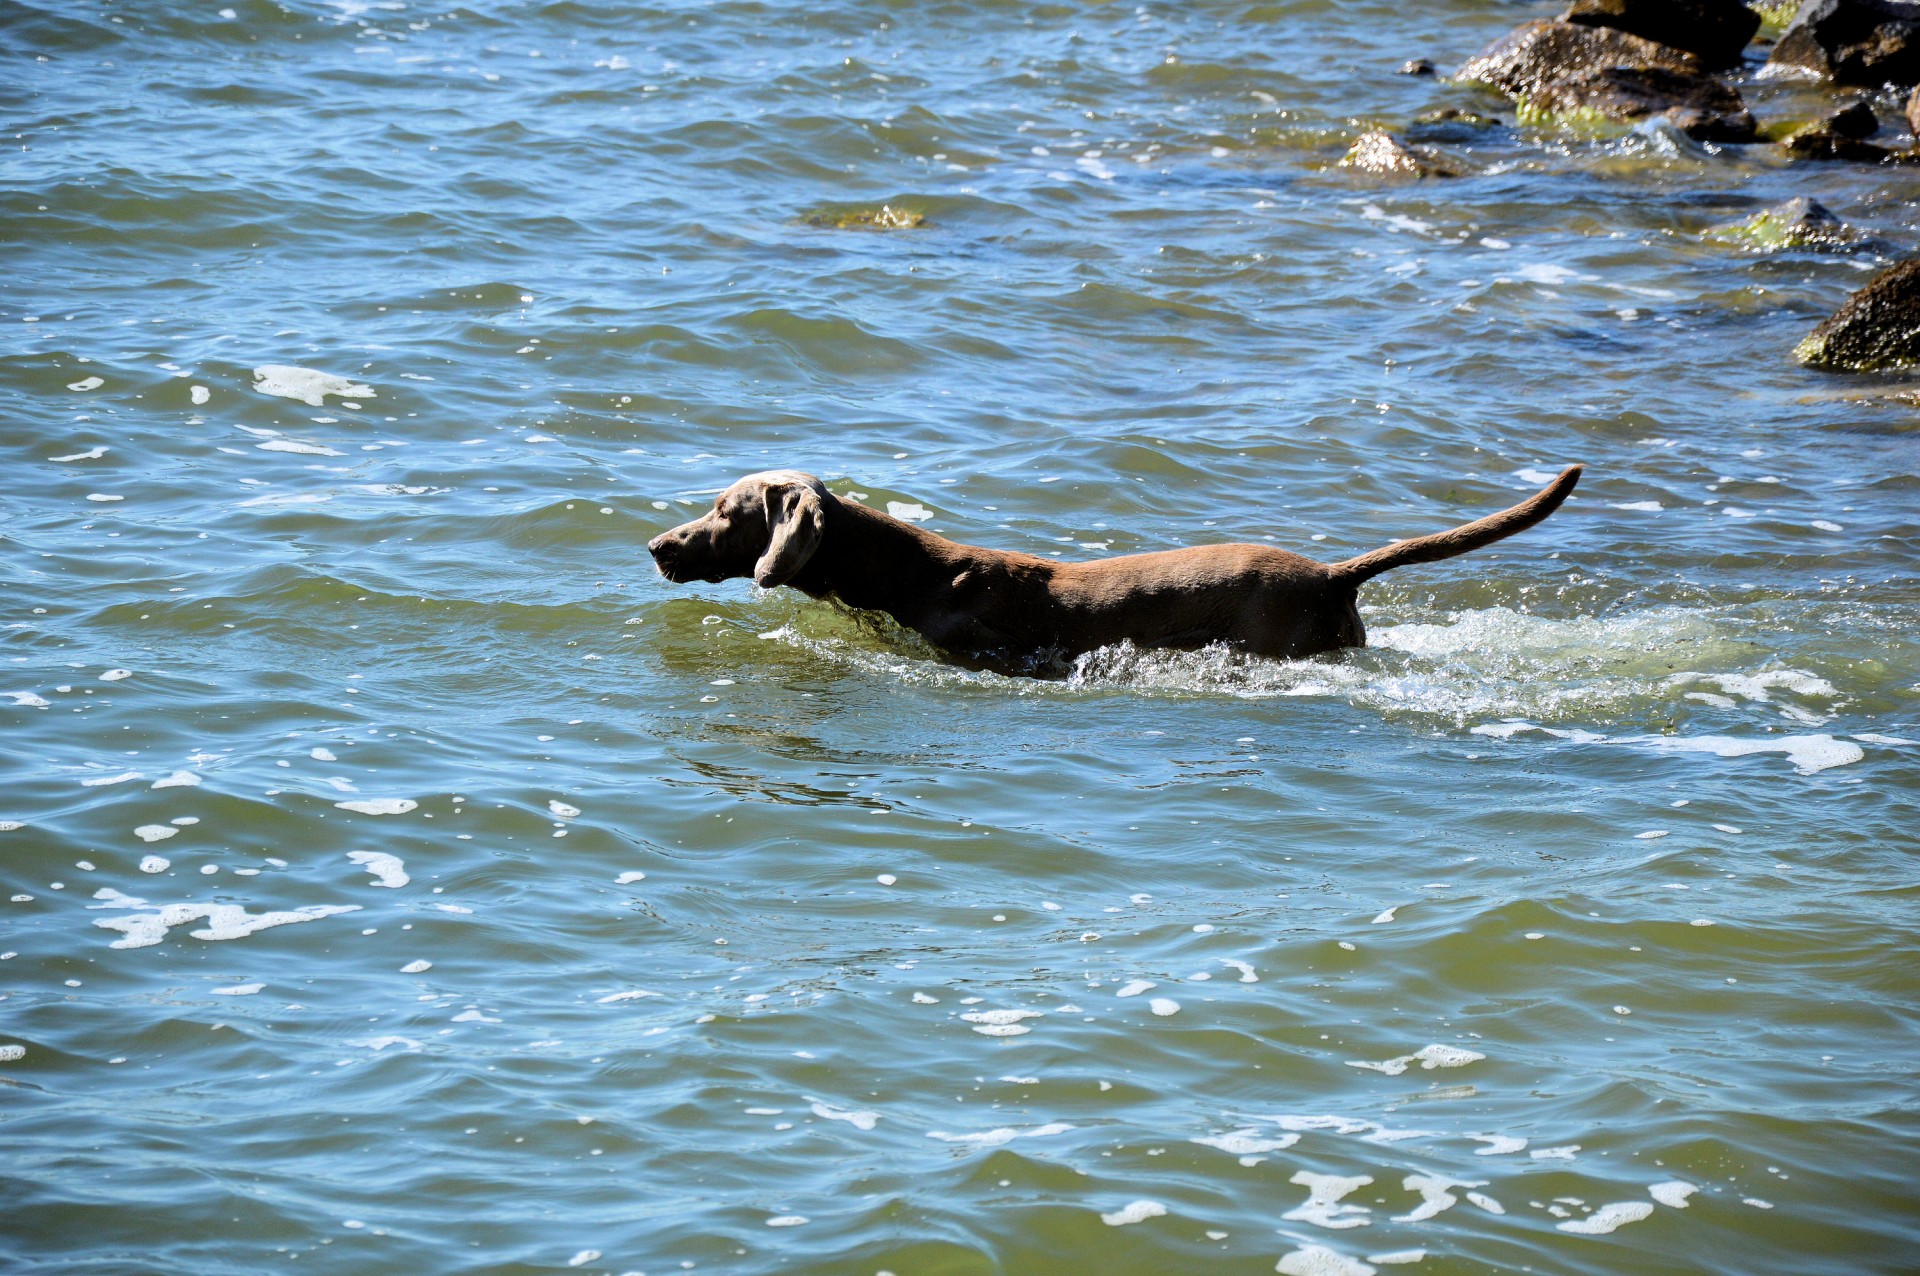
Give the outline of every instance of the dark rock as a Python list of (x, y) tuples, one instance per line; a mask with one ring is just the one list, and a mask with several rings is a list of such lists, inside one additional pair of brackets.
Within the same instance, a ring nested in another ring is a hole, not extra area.
[(1713, 228), (1705, 233), (1709, 239), (1759, 251), (1786, 249), (1834, 249), (1848, 247), (1861, 242), (1861, 235), (1817, 201), (1801, 197), (1765, 209), (1744, 221)]
[(1421, 178), (1462, 176), (1466, 170), (1462, 165), (1428, 148), (1409, 146), (1384, 130), (1374, 130), (1361, 135), (1339, 163), (1343, 167), (1377, 175)]
[(1736, 67), (1761, 23), (1760, 15), (1738, 0), (1575, 0), (1559, 21), (1619, 30), (1697, 55), (1709, 70)]
[(1836, 132), (1823, 126), (1803, 130), (1787, 138), (1781, 145), (1794, 157), (1804, 159), (1880, 163), (1894, 156), (1895, 152), (1859, 138)]
[(1456, 80), (1482, 82), (1510, 96), (1530, 95), (1550, 82), (1599, 68), (1662, 69), (1676, 74), (1699, 75), (1703, 68), (1698, 59), (1680, 50), (1613, 29), (1542, 20), (1525, 24), (1492, 43), (1458, 69)]
[(1408, 60), (1397, 69), (1397, 73), (1406, 75), (1419, 76), (1432, 76), (1436, 74), (1435, 64), (1431, 60), (1424, 58)]
[(1538, 21), (1519, 27), (1461, 66), (1455, 79), (1484, 83), (1516, 98), (1523, 120), (1541, 124), (1552, 120), (1629, 122), (1664, 114), (1697, 140), (1751, 141), (1756, 126), (1738, 91), (1705, 73), (1698, 57), (1617, 29), (1566, 22)]
[(1866, 371), (1920, 366), (1920, 259), (1909, 259), (1882, 272), (1849, 298), (1843, 306), (1796, 347), (1793, 355), (1804, 364), (1834, 370)]
[(1871, 137), (1879, 129), (1879, 120), (1868, 103), (1862, 99), (1828, 117), (1821, 126), (1826, 130), (1845, 137), (1860, 139)]
[(1767, 65), (1847, 84), (1878, 85), (1889, 82), (1905, 85), (1920, 83), (1920, 0), (1806, 0), (1776, 44)]
[(1737, 90), (1708, 76), (1680, 76), (1663, 70), (1604, 67), (1549, 83), (1525, 99), (1523, 118), (1596, 118), (1627, 123), (1662, 114), (1688, 135), (1702, 141), (1744, 142), (1753, 140), (1757, 126)]

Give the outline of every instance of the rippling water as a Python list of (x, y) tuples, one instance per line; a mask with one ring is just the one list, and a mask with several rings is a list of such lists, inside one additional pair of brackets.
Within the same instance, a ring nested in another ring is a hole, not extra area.
[[(1480, 1271), (1911, 1272), (1919, 1239), (1914, 862), (1920, 809), (1920, 486), (1911, 382), (1810, 374), (1787, 351), (1850, 290), (1920, 240), (1914, 174), (1711, 149), (1653, 128), (1615, 138), (1426, 125), (1477, 173), (1441, 184), (1382, 184), (1332, 167), (1358, 130), (1453, 105), (1512, 118), (1504, 103), (1390, 69), (1423, 54), (1448, 67), (1544, 5), (1475, 0), (1156, 4), (377, 2), (73, 3), (0, 6), (8, 129), (0, 357), (5, 669), (0, 676), (0, 1264), (15, 1272), (1055, 1272)], [(642, 546), (744, 471), (791, 465), (960, 540), (1072, 557), (1243, 538), (1337, 558), (1498, 509), (1575, 459), (1590, 471), (1567, 509), (1495, 551), (1396, 572), (1364, 592), (1372, 648), (1306, 664), (1112, 650), (1050, 685), (957, 671), (892, 626), (784, 591), (665, 584)], [(1848, 253), (1746, 253), (1701, 232), (1808, 193), (1872, 237)], [(1765, 119), (1816, 109), (1805, 87), (1747, 84)], [(917, 229), (861, 228), (884, 207)]]

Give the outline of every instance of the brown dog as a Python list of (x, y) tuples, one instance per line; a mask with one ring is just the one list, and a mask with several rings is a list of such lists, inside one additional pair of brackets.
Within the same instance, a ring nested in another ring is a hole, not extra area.
[(1079, 654), (1127, 640), (1142, 648), (1195, 649), (1216, 643), (1267, 658), (1297, 659), (1366, 643), (1356, 599), (1359, 584), (1393, 567), (1457, 556), (1531, 527), (1559, 507), (1576, 485), (1583, 468), (1575, 464), (1537, 495), (1511, 508), (1445, 532), (1407, 540), (1329, 566), (1280, 549), (1248, 544), (1220, 544), (1075, 563), (957, 544), (827, 491), (818, 478), (792, 470), (747, 475), (724, 491), (708, 514), (655, 537), (647, 546), (663, 576), (676, 583), (750, 576), (761, 586), (791, 585), (816, 598), (834, 595), (852, 607), (883, 610), (963, 664), (1013, 674), (1063, 677)]

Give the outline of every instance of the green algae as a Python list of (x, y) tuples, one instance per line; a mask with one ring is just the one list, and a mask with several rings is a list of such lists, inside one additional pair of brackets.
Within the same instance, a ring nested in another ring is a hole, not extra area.
[(829, 208), (816, 210), (805, 215), (803, 219), (807, 225), (826, 229), (907, 230), (924, 228), (929, 224), (924, 214), (906, 208), (897, 208), (890, 204), (884, 204), (877, 208), (867, 207)]

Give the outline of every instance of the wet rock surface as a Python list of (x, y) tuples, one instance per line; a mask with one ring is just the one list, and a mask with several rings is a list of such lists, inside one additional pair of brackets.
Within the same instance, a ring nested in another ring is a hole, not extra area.
[(1457, 70), (1456, 80), (1483, 83), (1517, 99), (1524, 118), (1539, 124), (1559, 119), (1629, 123), (1662, 114), (1698, 140), (1742, 142), (1753, 139), (1756, 125), (1737, 89), (1707, 74), (1700, 59), (1687, 52), (1618, 29), (1567, 22), (1539, 21), (1524, 25), (1493, 43)]
[(1920, 83), (1920, 0), (1809, 0), (1797, 13), (1776, 44), (1768, 62), (1769, 69), (1825, 79), (1841, 84), (1876, 85), (1887, 83), (1910, 85)]
[(1794, 249), (1831, 250), (1853, 246), (1861, 241), (1860, 234), (1815, 199), (1801, 197), (1764, 209), (1743, 221), (1713, 228), (1706, 232), (1706, 238), (1759, 251)]
[(1883, 272), (1850, 297), (1843, 306), (1796, 347), (1794, 355), (1802, 363), (1831, 370), (1864, 371), (1920, 367), (1920, 259), (1908, 259)]
[(1761, 16), (1738, 0), (1576, 0), (1560, 18), (1561, 22), (1620, 30), (1697, 56), (1705, 68), (1717, 70), (1737, 66), (1761, 23)]
[(1905, 117), (1910, 130), (1914, 136), (1916, 143), (1920, 143), (1920, 87), (1917, 87), (1907, 99), (1904, 110)]
[(1428, 148), (1409, 145), (1384, 130), (1373, 130), (1361, 135), (1339, 163), (1341, 167), (1376, 175), (1417, 178), (1461, 177), (1467, 170), (1461, 163)]

